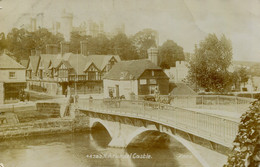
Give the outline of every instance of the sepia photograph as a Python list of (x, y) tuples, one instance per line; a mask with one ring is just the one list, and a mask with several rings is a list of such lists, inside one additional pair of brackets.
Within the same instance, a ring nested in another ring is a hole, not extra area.
[(260, 0), (143, 0), (0, 0), (0, 167), (260, 167), (260, 18)]

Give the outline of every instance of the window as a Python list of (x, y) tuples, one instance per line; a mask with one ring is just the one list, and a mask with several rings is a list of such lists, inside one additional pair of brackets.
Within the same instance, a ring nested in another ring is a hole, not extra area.
[(149, 82), (149, 84), (156, 84), (156, 79), (150, 79)]
[(15, 72), (9, 72), (9, 78), (15, 78), (16, 76), (15, 77)]
[(96, 80), (96, 72), (88, 72), (88, 80)]
[(149, 88), (150, 93), (149, 91), (150, 94), (155, 94), (156, 88), (158, 86), (154, 85), (150, 85)]
[(152, 76), (154, 76), (154, 71), (152, 71)]
[(140, 85), (146, 85), (147, 84), (147, 80), (145, 79), (140, 79)]

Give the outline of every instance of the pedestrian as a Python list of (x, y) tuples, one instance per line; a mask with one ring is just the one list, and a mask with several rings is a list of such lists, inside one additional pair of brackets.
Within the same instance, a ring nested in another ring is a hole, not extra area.
[(90, 94), (89, 101), (89, 107), (92, 108), (93, 98)]
[(79, 97), (77, 93), (75, 96), (75, 103), (79, 103), (78, 102)]
[(74, 103), (74, 99), (71, 94), (69, 98), (70, 103)]

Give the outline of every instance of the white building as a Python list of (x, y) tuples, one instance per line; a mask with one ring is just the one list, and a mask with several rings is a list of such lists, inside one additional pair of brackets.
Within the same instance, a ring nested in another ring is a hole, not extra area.
[(0, 104), (3, 104), (5, 100), (10, 99), (14, 99), (19, 97), (19, 92), (20, 90), (25, 88), (26, 84), (26, 74), (25, 76), (26, 70), (24, 66), (23, 66), (7, 55), (6, 54), (2, 54), (0, 57), (0, 100)]
[(188, 74), (188, 70), (189, 70), (187, 66), (189, 64), (185, 61), (176, 61), (176, 66), (174, 67), (169, 68), (171, 69), (165, 69), (164, 71), (170, 79), (172, 81), (177, 82), (181, 82), (186, 78)]

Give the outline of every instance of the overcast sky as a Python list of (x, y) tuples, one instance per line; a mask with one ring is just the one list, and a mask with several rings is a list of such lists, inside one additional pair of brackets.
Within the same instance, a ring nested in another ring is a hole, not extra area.
[(167, 0), (0, 0), (0, 27), (0, 32), (9, 32), (13, 26), (18, 27), (22, 24), (27, 21), (30, 14), (43, 12), (45, 16), (45, 24), (51, 24), (54, 20), (59, 20), (61, 12), (64, 8), (69, 12), (74, 13), (74, 26), (78, 26), (82, 22), (91, 19), (95, 21), (103, 20), (107, 31), (111, 30), (115, 26), (122, 23), (125, 23), (127, 35), (133, 34), (145, 28), (152, 28), (158, 31), (161, 45), (166, 39), (171, 39), (183, 47), (185, 52), (194, 52), (194, 45), (199, 43), (199, 41), (203, 40), (208, 33), (215, 33), (219, 36), (224, 33), (227, 38), (231, 39), (233, 46), (233, 57), (235, 60), (260, 61), (260, 0)]

